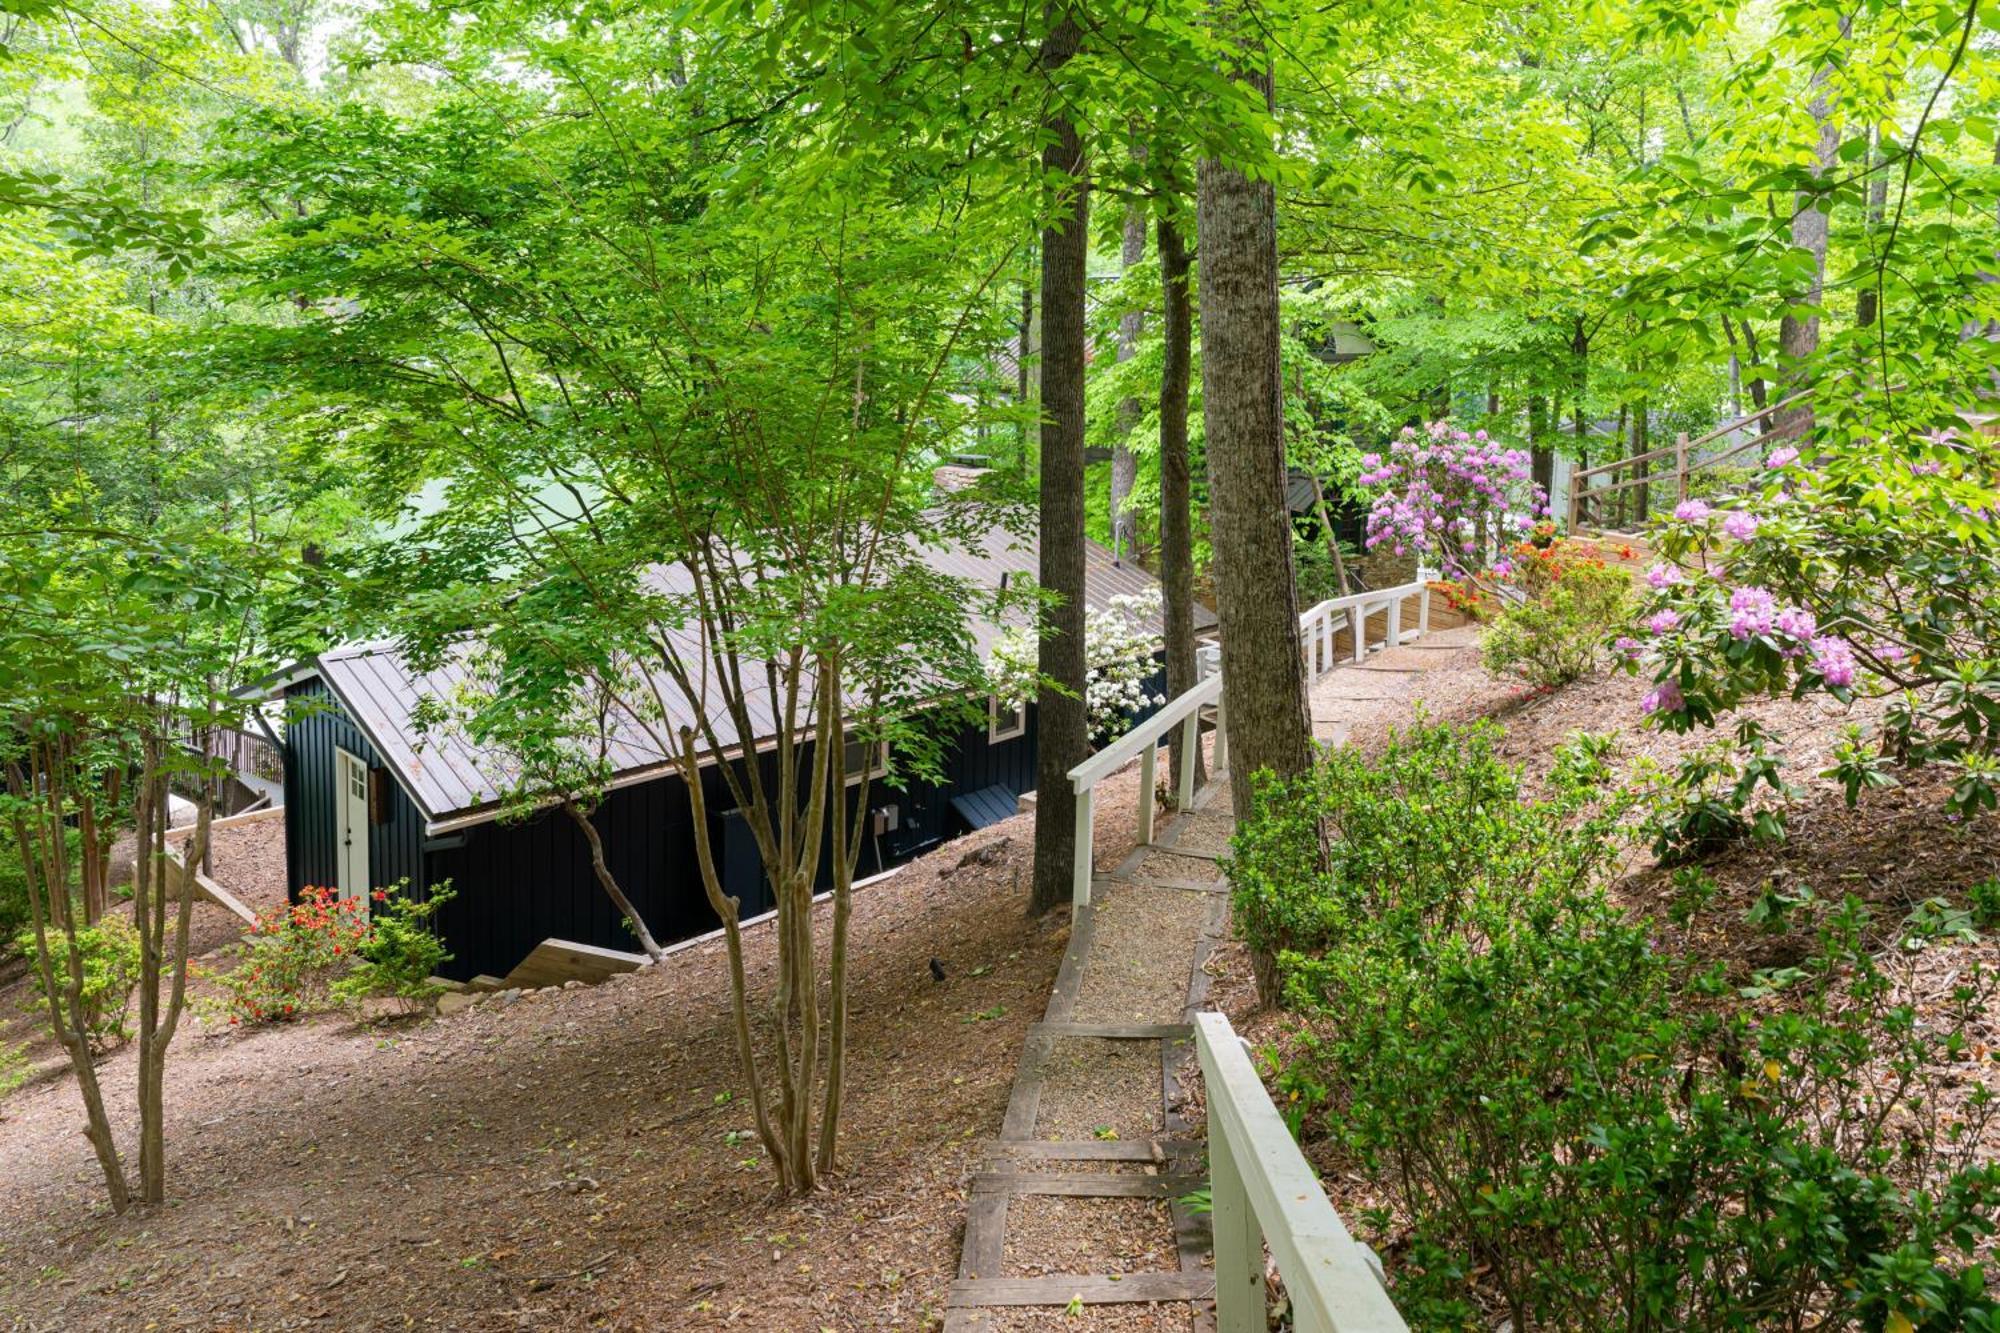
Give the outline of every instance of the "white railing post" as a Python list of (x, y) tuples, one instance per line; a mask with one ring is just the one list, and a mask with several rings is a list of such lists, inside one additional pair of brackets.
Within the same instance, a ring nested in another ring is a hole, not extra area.
[(1399, 594), (1389, 602), (1387, 620), (1387, 642), (1390, 647), (1401, 646), (1401, 628), (1403, 597)]
[(1228, 767), (1228, 743), (1226, 699), (1219, 695), (1216, 706), (1215, 740), (1212, 757), (1212, 770), (1216, 772), (1226, 771)]
[(1365, 633), (1366, 623), (1366, 611), (1364, 605), (1358, 602), (1350, 610), (1350, 617), (1354, 651), (1353, 661), (1358, 663), (1364, 660), (1366, 655)]
[(1184, 758), (1179, 776), (1176, 803), (1178, 810), (1192, 809), (1194, 798), (1194, 775), (1196, 767), (1195, 758), (1200, 743), (1199, 708), (1191, 711), (1182, 724), (1182, 750)]
[(1092, 843), (1093, 825), (1093, 790), (1087, 787), (1076, 793), (1074, 862), (1073, 875), (1073, 899), (1075, 907), (1086, 907), (1090, 905), (1094, 862)]
[(1156, 801), (1155, 795), (1157, 744), (1149, 744), (1140, 753), (1140, 780), (1138, 822), (1138, 840), (1143, 846), (1153, 843)]
[(1429, 634), (1430, 629), (1431, 591), (1427, 581), (1419, 594), (1419, 612), (1418, 627), (1420, 636)]
[(1212, 1241), (1216, 1283), (1216, 1333), (1263, 1333), (1267, 1327), (1263, 1236), (1249, 1198), (1227, 1133), (1211, 1123), (1209, 1137)]

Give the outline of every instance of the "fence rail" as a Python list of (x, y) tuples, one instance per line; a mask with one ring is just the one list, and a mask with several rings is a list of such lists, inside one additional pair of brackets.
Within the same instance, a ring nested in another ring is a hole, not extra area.
[(1262, 1333), (1266, 1327), (1264, 1246), (1268, 1242), (1292, 1308), (1295, 1333), (1408, 1333), (1385, 1289), (1379, 1263), (1371, 1251), (1351, 1236), (1289, 1132), (1229, 1021), (1219, 1013), (1197, 1014), (1195, 1032), (1206, 1097), (1215, 1267), (1217, 1333)]
[[(1123, 736), (1068, 771), (1076, 795), (1073, 902), (1086, 907), (1091, 900), (1095, 787), (1136, 758), (1140, 764), (1138, 803), (1138, 839), (1141, 845), (1152, 844), (1155, 825), (1155, 792), (1158, 747), (1179, 727), (1183, 754), (1192, 754), (1200, 741), (1202, 709), (1213, 706), (1216, 741), (1211, 765), (1217, 772), (1227, 768), (1228, 740), (1219, 656), (1213, 648), (1204, 648), (1199, 656), (1201, 680)], [(1352, 633), (1351, 659), (1358, 662), (1366, 657), (1368, 619), (1380, 615), (1385, 619), (1384, 643), (1392, 647), (1429, 631), (1430, 595), (1428, 579), (1420, 578), (1407, 584), (1325, 600), (1300, 615), (1301, 650), (1309, 686), (1343, 663), (1336, 659), (1335, 638), (1343, 623)], [(1174, 806), (1185, 811), (1193, 805), (1193, 763), (1185, 763), (1178, 777)], [(1411, 597), (1417, 600), (1417, 626), (1410, 634), (1403, 631), (1403, 611)]]

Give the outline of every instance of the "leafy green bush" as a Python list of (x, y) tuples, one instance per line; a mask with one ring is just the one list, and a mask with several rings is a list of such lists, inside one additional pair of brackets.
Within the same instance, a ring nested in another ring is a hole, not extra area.
[(1626, 618), (1631, 596), (1631, 578), (1623, 569), (1607, 564), (1591, 545), (1560, 540), (1546, 548), (1523, 542), (1507, 560), (1508, 577), (1520, 596), (1494, 615), (1481, 640), (1483, 663), (1494, 674), (1513, 674), (1539, 688), (1554, 688), (1593, 672), (1602, 658), (1605, 643)]
[[(1275, 1082), (1305, 1134), (1329, 1137), (1372, 1177), (1392, 1205), (1363, 1216), (1376, 1230), (1405, 1237), (1392, 1273), (1396, 1303), (1414, 1328), (1487, 1327), (1503, 1312), (1517, 1329), (2000, 1328), (2000, 1312), (1974, 1259), (2000, 1209), (2000, 1165), (1975, 1163), (1995, 1101), (1963, 1072), (1968, 1030), (1993, 995), (1992, 980), (1971, 968), (1921, 1020), (1867, 944), (1871, 923), (1861, 903), (1798, 901), (1816, 945), (1799, 964), (1732, 983), (1720, 968), (1658, 952), (1651, 923), (1631, 918), (1602, 891), (1604, 860), (1584, 846), (1617, 804), (1561, 789), (1552, 803), (1521, 803), (1491, 751), (1492, 730), (1420, 726), (1396, 738), (1378, 765), (1337, 754), (1312, 781), (1264, 789), (1231, 871), (1260, 931), (1276, 918), (1289, 929), (1262, 937), (1306, 1030)], [(1272, 913), (1273, 888), (1245, 875), (1303, 861), (1260, 860), (1267, 844), (1325, 825), (1360, 843), (1319, 870)], [(1911, 958), (1937, 936), (1966, 937), (1970, 914), (1928, 906), (1901, 924), (1890, 960)], [(1407, 836), (1394, 828), (1396, 802), (1409, 807)], [(1420, 859), (1432, 844), (1449, 871)]]
[[(86, 1016), (86, 1033), (93, 1049), (102, 1050), (127, 1038), (125, 1024), (131, 993), (139, 977), (140, 943), (136, 930), (122, 917), (108, 914), (95, 925), (81, 928), (76, 933), (76, 944), (83, 975), (82, 999)], [(47, 993), (43, 990), (40, 951), (32, 929), (18, 934), (14, 946), (28, 961), (33, 993), (24, 1005), (46, 1019)], [(70, 941), (60, 932), (52, 929), (47, 932), (52, 970), (60, 993), (67, 986), (70, 961)]]
[(1455, 919), (1466, 896), (1485, 880), (1572, 885), (1593, 876), (1612, 851), (1611, 809), (1594, 809), (1580, 822), (1574, 817), (1596, 803), (1596, 766), (1582, 756), (1570, 767), (1580, 780), (1558, 781), (1553, 802), (1523, 803), (1517, 772), (1500, 760), (1495, 747), (1502, 730), (1490, 723), (1460, 726), (1422, 722), (1394, 733), (1372, 760), (1352, 746), (1330, 751), (1310, 773), (1287, 785), (1260, 776), (1253, 789), (1253, 816), (1236, 832), (1229, 870), (1236, 927), (1249, 946), (1262, 996), (1276, 1000), (1280, 991), (1279, 959), (1286, 953), (1315, 957), (1340, 944), (1355, 922), (1393, 913), (1446, 925)]
[[(1664, 866), (1682, 864), (1725, 845), (1748, 838), (1769, 842), (1783, 841), (1788, 829), (1783, 802), (1799, 794), (1797, 788), (1783, 779), (1783, 753), (1774, 748), (1772, 735), (1752, 719), (1739, 724), (1734, 742), (1719, 739), (1685, 755), (1670, 773), (1648, 762), (1637, 777), (1646, 830), (1652, 835), (1652, 852)], [(1758, 804), (1758, 787), (1767, 787), (1776, 803)]]
[(410, 1011), (428, 1008), (444, 989), (430, 980), (451, 956), (429, 926), (435, 911), (454, 896), (448, 884), (434, 885), (422, 901), (411, 898), (405, 880), (394, 887), (374, 891), (368, 931), (356, 944), (353, 967), (331, 987), (334, 999), (355, 1003), (371, 998), (393, 999)]

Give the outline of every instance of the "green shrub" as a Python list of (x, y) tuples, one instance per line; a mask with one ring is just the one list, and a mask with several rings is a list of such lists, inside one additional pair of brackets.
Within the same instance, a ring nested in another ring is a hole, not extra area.
[[(86, 1033), (92, 1048), (100, 1051), (127, 1038), (125, 1023), (132, 991), (138, 980), (141, 944), (134, 928), (121, 916), (107, 915), (94, 926), (82, 927), (76, 933), (76, 943), (83, 974), (82, 1000), (86, 1016)], [(39, 949), (32, 929), (18, 934), (14, 946), (27, 959), (33, 994), (23, 1005), (46, 1020), (47, 996), (43, 989)], [(59, 995), (66, 992), (70, 955), (69, 938), (52, 928), (47, 933), (51, 964)]]
[(1523, 803), (1517, 774), (1496, 752), (1501, 729), (1487, 722), (1466, 727), (1422, 722), (1394, 733), (1372, 760), (1352, 746), (1330, 751), (1310, 773), (1287, 785), (1261, 778), (1253, 786), (1253, 815), (1236, 833), (1229, 865), (1235, 926), (1249, 947), (1263, 997), (1279, 998), (1281, 955), (1317, 956), (1338, 945), (1355, 923), (1394, 912), (1427, 923), (1450, 924), (1467, 895), (1486, 879), (1571, 884), (1592, 876), (1611, 853), (1610, 811), (1594, 809), (1580, 825), (1575, 817), (1595, 801), (1595, 766), (1581, 760), (1573, 766), (1578, 782), (1558, 781), (1553, 802)]
[[(1231, 871), (1240, 877), (1266, 848), (1304, 828), (1337, 827), (1361, 844), (1325, 870), (1304, 859), (1312, 883), (1283, 898), (1286, 942), (1265, 936), (1305, 1032), (1274, 1080), (1303, 1132), (1330, 1138), (1366, 1171), (1391, 1204), (1363, 1220), (1404, 1239), (1392, 1276), (1396, 1301), (1413, 1328), (1489, 1327), (1503, 1313), (1516, 1329), (2000, 1329), (2000, 1312), (1975, 1261), (2000, 1209), (2000, 1164), (1975, 1164), (1995, 1103), (1963, 1070), (1969, 1030), (1993, 995), (1992, 981), (1972, 967), (1920, 1019), (1869, 947), (1869, 913), (1855, 900), (1828, 906), (1801, 894), (1792, 910), (1817, 942), (1803, 962), (1732, 985), (1720, 968), (1658, 952), (1651, 923), (1631, 918), (1602, 891), (1604, 861), (1580, 845), (1616, 808), (1561, 789), (1552, 803), (1520, 803), (1491, 751), (1492, 731), (1420, 726), (1396, 738), (1377, 765), (1338, 755), (1309, 783), (1265, 786)], [(1929, 904), (1902, 923), (1890, 961), (1919, 957), (1929, 939), (1967, 937), (1969, 913)], [(1270, 923), (1270, 886), (1237, 879), (1257, 922)], [(1397, 801), (1409, 806), (1407, 835), (1392, 825)], [(1445, 871), (1419, 859), (1427, 843), (1438, 847)], [(1705, 899), (1710, 887), (1688, 875), (1684, 892)]]
[(1605, 642), (1627, 621), (1632, 581), (1625, 570), (1607, 564), (1590, 548), (1564, 541), (1544, 550), (1523, 544), (1512, 558), (1511, 581), (1521, 596), (1494, 615), (1481, 638), (1482, 657), (1488, 672), (1516, 675), (1537, 688), (1553, 688), (1578, 679), (1595, 670), (1603, 656)]
[(393, 999), (410, 1012), (430, 1007), (443, 989), (431, 980), (451, 956), (429, 926), (437, 909), (454, 896), (448, 883), (434, 886), (422, 901), (410, 897), (405, 880), (392, 888), (375, 890), (368, 931), (357, 943), (352, 969), (332, 985), (333, 998), (355, 1004), (370, 998)]
[[(1745, 838), (1777, 843), (1787, 837), (1785, 802), (1798, 794), (1798, 789), (1783, 778), (1784, 759), (1769, 733), (1752, 719), (1739, 724), (1735, 742), (1716, 740), (1684, 756), (1670, 773), (1649, 763), (1640, 770), (1639, 794), (1644, 811), (1644, 829), (1652, 838), (1652, 851), (1663, 865), (1678, 865)], [(1776, 801), (1758, 804), (1758, 787), (1766, 787)]]

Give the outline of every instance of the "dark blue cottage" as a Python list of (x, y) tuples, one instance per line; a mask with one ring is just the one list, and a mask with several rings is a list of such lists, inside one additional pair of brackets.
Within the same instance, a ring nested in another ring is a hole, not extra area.
[[(449, 880), (456, 894), (437, 914), (436, 926), (454, 956), (443, 972), (454, 979), (505, 975), (543, 941), (554, 938), (625, 951), (637, 946), (591, 871), (586, 843), (570, 818), (556, 811), (504, 824), (482, 758), (457, 739), (422, 736), (412, 714), (419, 699), (452, 687), (452, 671), (416, 678), (389, 643), (341, 647), (302, 664), (269, 685), (287, 703), (284, 729), (288, 884), (294, 899), (305, 885), (331, 886), (347, 897), (406, 879), (417, 890)], [(718, 926), (700, 882), (694, 837), (708, 837), (726, 885), (749, 917), (770, 905), (757, 849), (718, 769), (703, 770), (707, 827), (697, 831), (682, 776), (656, 761), (624, 771), (594, 816), (611, 870), (661, 943), (699, 935)], [(863, 876), (888, 869), (1011, 810), (1036, 779), (1036, 716), (1032, 706), (1016, 712), (989, 700), (983, 722), (960, 729), (949, 749), (943, 781), (893, 788), (871, 782), (868, 814), (873, 828), (858, 871)], [(938, 557), (955, 574), (997, 584), (1000, 575), (1030, 576), (1037, 562), (1032, 544), (996, 543), (990, 551)], [(1152, 587), (1152, 577), (1093, 545), (1088, 552), (1088, 599), (1093, 606)]]

